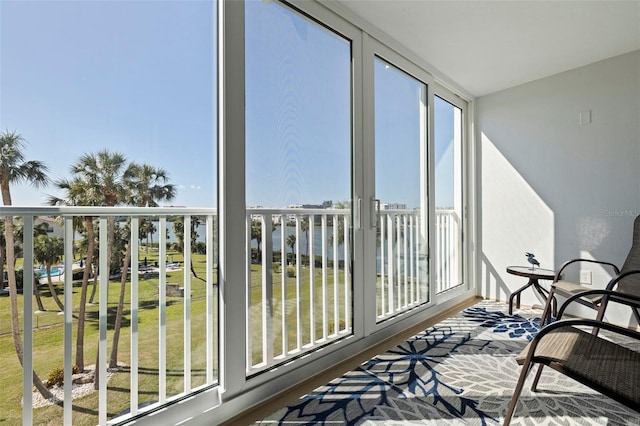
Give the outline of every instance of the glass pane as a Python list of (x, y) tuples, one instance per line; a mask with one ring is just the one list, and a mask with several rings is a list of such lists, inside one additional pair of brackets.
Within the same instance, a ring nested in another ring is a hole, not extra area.
[(349, 41), (276, 2), (248, 1), (246, 7), (246, 180), (248, 243), (251, 249), (251, 266), (248, 278), (248, 365), (254, 369), (264, 368), (350, 332), (351, 328), (351, 160), (351, 46)]
[(436, 222), (435, 226), (436, 240), (435, 265), (436, 269), (436, 292), (442, 292), (462, 283), (462, 134), (462, 110), (441, 98), (436, 96), (434, 103), (434, 109), (435, 121), (434, 125), (435, 139), (435, 182)]
[(379, 201), (379, 212), (377, 218), (377, 316), (381, 319), (428, 301), (427, 230), (426, 171), (426, 104), (427, 86), (384, 60), (375, 58), (375, 186), (376, 196)]
[[(109, 206), (122, 214), (109, 217), (106, 236), (99, 233), (98, 218), (74, 214), (72, 238), (63, 239), (62, 218), (38, 215), (37, 225), (47, 225), (47, 231), (35, 228), (36, 242), (15, 255), (15, 265), (22, 266), (29, 250), (35, 252), (34, 274), (38, 278), (42, 312), (33, 313), (35, 347), (25, 352), (25, 359), (32, 359), (36, 374), (42, 379), (59, 376), (66, 361), (70, 360), (88, 392), (63, 404), (72, 408), (72, 421), (63, 420), (63, 409), (35, 395), (34, 424), (98, 424), (102, 415), (110, 419), (126, 413), (139, 413), (150, 405), (217, 382), (217, 295), (204, 279), (217, 261), (205, 262), (205, 252), (217, 254), (214, 236), (205, 239), (204, 223), (215, 224), (216, 187), (216, 1), (3, 1), (0, 7), (0, 106), (0, 132), (14, 132), (24, 138), (24, 161), (43, 161), (51, 180), (48, 186), (35, 188), (27, 184), (11, 184), (14, 205), (33, 206), (50, 204)], [(1, 390), (0, 417), (9, 424), (21, 424), (22, 371), (6, 326), (9, 322), (9, 298), (0, 298), (0, 356), (4, 361), (7, 386)], [(101, 404), (92, 384), (99, 342), (99, 327), (106, 331), (107, 359), (100, 359), (99, 369), (109, 362), (108, 391), (99, 393), (107, 404)], [(209, 207), (210, 214), (169, 216), (162, 230), (152, 206)], [(62, 309), (73, 312), (71, 349), (65, 352)], [(181, 244), (190, 237), (179, 236), (176, 227), (191, 220), (191, 246)], [(146, 207), (145, 216), (129, 214), (131, 206)], [(101, 270), (102, 284), (97, 276), (100, 255), (110, 271)], [(107, 241), (108, 250), (92, 250), (93, 242)], [(160, 300), (162, 278), (166, 278), (166, 300)], [(106, 321), (99, 324), (100, 308), (108, 310)], [(214, 332), (205, 333), (209, 319), (214, 318)], [(73, 259), (64, 258), (64, 247), (73, 251)], [(20, 310), (20, 323), (33, 314)], [(159, 236), (168, 234), (166, 246), (159, 245)], [(70, 306), (60, 306), (55, 298), (65, 301), (70, 296)], [(16, 296), (21, 309), (28, 297)], [(24, 217), (15, 217), (16, 224), (25, 224)], [(166, 329), (164, 343), (158, 336)], [(72, 276), (72, 286), (63, 278)]]

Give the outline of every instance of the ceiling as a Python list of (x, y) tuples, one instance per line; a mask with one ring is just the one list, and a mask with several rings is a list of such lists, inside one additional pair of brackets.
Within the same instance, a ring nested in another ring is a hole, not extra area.
[(493, 1), (489, 0), (449, 1), (422, 0), (325, 0), (328, 4), (374, 36), (394, 41), (394, 46), (400, 45), (415, 55), (439, 77), (443, 77), (476, 97), (488, 94), (615, 56), (640, 49), (640, 0), (530, 0)]

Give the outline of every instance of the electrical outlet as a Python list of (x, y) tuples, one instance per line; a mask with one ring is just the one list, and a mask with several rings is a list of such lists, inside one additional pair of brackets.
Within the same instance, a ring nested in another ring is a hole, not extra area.
[(592, 272), (589, 270), (580, 270), (580, 284), (592, 285)]

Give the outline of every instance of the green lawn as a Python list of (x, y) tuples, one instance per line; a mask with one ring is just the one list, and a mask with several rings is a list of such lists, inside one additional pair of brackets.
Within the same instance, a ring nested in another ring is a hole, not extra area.
[[(158, 311), (157, 307), (158, 277), (141, 278), (139, 284), (139, 403), (158, 400)], [(3, 396), (0, 400), (0, 424), (21, 424), (22, 371), (15, 352), (10, 331), (9, 297), (3, 295), (0, 299), (0, 355), (5, 367), (0, 379)], [(41, 289), (46, 312), (35, 314), (34, 325), (39, 325), (34, 331), (34, 368), (43, 380), (55, 368), (63, 365), (63, 316), (59, 314), (45, 284)], [(167, 304), (167, 396), (184, 392), (183, 363), (184, 340), (183, 335), (184, 298), (170, 297)], [(191, 330), (192, 387), (204, 384), (206, 377), (206, 340), (204, 323), (206, 306), (204, 281), (192, 277)], [(288, 349), (296, 346), (296, 277), (288, 277), (286, 284), (286, 302), (282, 303), (280, 273), (274, 272), (274, 351), (276, 355), (282, 351), (281, 322), (282, 306), (286, 308)], [(262, 349), (258, 344), (261, 340), (261, 265), (252, 265), (251, 283), (251, 301), (252, 359), (254, 363), (261, 362)], [(108, 381), (108, 417), (117, 416), (129, 407), (130, 373), (125, 366)], [(98, 305), (88, 306), (85, 336), (85, 365), (94, 364), (98, 342)], [(74, 401), (73, 425), (97, 424), (97, 392)], [(310, 342), (310, 293), (308, 268), (303, 268), (300, 298), (302, 302), (302, 344)], [(127, 366), (130, 364), (130, 335), (129, 312), (130, 288), (127, 282), (125, 317), (121, 334), (118, 360)], [(120, 286), (119, 281), (111, 281), (109, 286), (108, 325), (108, 355), (111, 349), (112, 331)], [(61, 424), (62, 407), (50, 406), (34, 410), (34, 424)], [(321, 274), (315, 271), (315, 328), (317, 336), (322, 336), (321, 299), (322, 295)], [(328, 277), (327, 293), (329, 334), (334, 333), (333, 308), (333, 275)], [(194, 269), (199, 277), (205, 278), (205, 258), (201, 255), (192, 255)], [(183, 285), (183, 271), (167, 272), (167, 282)], [(81, 284), (76, 283), (73, 289), (74, 310), (76, 314)], [(339, 314), (344, 315), (344, 290), (341, 284), (339, 296)], [(182, 262), (182, 255), (170, 252), (176, 262)], [(141, 252), (140, 259), (146, 255), (151, 263), (154, 255)], [(74, 323), (74, 357), (75, 353), (75, 336), (77, 329)], [(339, 281), (344, 282), (343, 273), (340, 270)], [(217, 310), (217, 293), (213, 303)], [(22, 304), (22, 294), (18, 302)]]

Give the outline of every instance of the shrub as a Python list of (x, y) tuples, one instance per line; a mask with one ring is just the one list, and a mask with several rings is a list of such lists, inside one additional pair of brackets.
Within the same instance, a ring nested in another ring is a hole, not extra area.
[(296, 275), (296, 268), (293, 266), (287, 266), (287, 276), (291, 278), (295, 277)]
[[(48, 388), (50, 388), (56, 385), (61, 386), (64, 381), (64, 367), (56, 367), (48, 374), (46, 383)], [(72, 365), (72, 374), (76, 374), (80, 371), (76, 365)]]
[(64, 369), (61, 367), (56, 367), (48, 374), (47, 379), (47, 387), (52, 387), (56, 385), (60, 386), (63, 384), (64, 378)]

